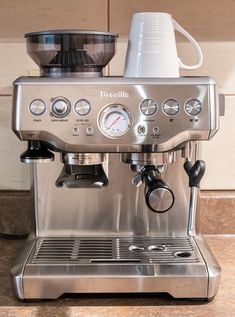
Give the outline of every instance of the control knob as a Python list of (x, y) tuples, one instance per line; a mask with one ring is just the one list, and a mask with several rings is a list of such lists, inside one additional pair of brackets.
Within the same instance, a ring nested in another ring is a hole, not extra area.
[(87, 115), (90, 111), (91, 110), (91, 106), (88, 100), (84, 99), (81, 99), (77, 100), (74, 106), (74, 110), (77, 115), (83, 116)]
[(157, 111), (158, 107), (158, 106), (157, 102), (153, 99), (148, 98), (143, 100), (142, 100), (140, 104), (140, 110), (144, 115), (148, 116), (152, 116)]
[(185, 109), (185, 111), (188, 115), (193, 116), (197, 116), (202, 110), (202, 103), (197, 99), (190, 99), (188, 100), (187, 100), (184, 107)]
[(170, 116), (176, 115), (179, 111), (179, 102), (178, 104), (177, 100), (173, 99), (168, 99), (164, 101), (163, 105), (163, 109), (164, 113)]
[(54, 116), (58, 118), (62, 118), (67, 116), (70, 112), (71, 108), (71, 104), (70, 104), (69, 100), (63, 97), (57, 97), (59, 98), (55, 98), (52, 103), (52, 107), (51, 109)]

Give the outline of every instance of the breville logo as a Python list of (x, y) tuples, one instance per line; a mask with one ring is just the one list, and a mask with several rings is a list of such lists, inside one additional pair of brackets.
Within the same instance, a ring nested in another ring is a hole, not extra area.
[(103, 98), (129, 98), (129, 94), (127, 92), (123, 91), (111, 92), (109, 92), (102, 90), (100, 92), (100, 97)]

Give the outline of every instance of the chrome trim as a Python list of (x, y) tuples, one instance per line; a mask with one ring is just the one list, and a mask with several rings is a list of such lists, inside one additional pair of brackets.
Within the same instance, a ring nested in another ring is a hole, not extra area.
[(32, 251), (36, 242), (34, 234), (31, 234), (26, 241), (24, 245), (21, 249), (21, 251), (18, 256), (15, 260), (13, 265), (10, 270), (11, 276), (12, 281), (15, 292), (19, 299), (24, 299), (25, 297), (23, 281), (24, 275), (25, 266)]
[(154, 153), (122, 153), (121, 155), (121, 159), (123, 163), (126, 163), (132, 165), (163, 165), (170, 164), (174, 162), (176, 158), (176, 152), (172, 151), (174, 152), (168, 151), (170, 152)]
[(58, 29), (54, 30), (46, 30), (34, 32), (26, 33), (24, 38), (33, 36), (50, 35), (55, 35), (72, 34), (97, 35), (103, 35), (107, 36), (108, 35), (118, 37), (118, 35), (117, 33), (98, 31), (89, 30), (79, 29)]
[(145, 85), (149, 84), (154, 85), (194, 85), (192, 86), (199, 85), (211, 85), (212, 87), (216, 84), (215, 80), (210, 77), (191, 77), (169, 78), (134, 78), (112, 77), (90, 78), (61, 78), (39, 77), (34, 76), (32, 77), (26, 77), (22, 76), (17, 79), (13, 82), (13, 85), (21, 85), (28, 84), (26, 85), (45, 84), (66, 85), (77, 84), (84, 85), (91, 84), (89, 85), (95, 84), (99, 85), (108, 84), (112, 85), (113, 84), (117, 85), (122, 84), (126, 85), (129, 84), (134, 85), (136, 84)]
[(45, 158), (47, 159), (41, 158), (21, 158), (21, 162), (28, 164), (35, 164), (50, 163), (54, 161), (54, 159), (52, 158)]
[(62, 153), (61, 156), (61, 162), (65, 163), (63, 164), (78, 165), (91, 165), (100, 164), (104, 162), (107, 158), (107, 154), (103, 153)]
[(195, 236), (195, 241), (204, 259), (206, 267), (207, 267), (208, 275), (208, 285), (207, 298), (210, 299), (217, 295), (220, 279), (221, 273), (221, 269), (216, 259), (210, 249), (204, 238), (200, 235), (196, 235), (198, 236)]
[(219, 106), (218, 97), (216, 94), (216, 87), (212, 85), (211, 84), (209, 91), (209, 96), (208, 94), (209, 100), (210, 105), (211, 103), (210, 121), (211, 131), (210, 129), (209, 139), (211, 139), (216, 133), (219, 129)]

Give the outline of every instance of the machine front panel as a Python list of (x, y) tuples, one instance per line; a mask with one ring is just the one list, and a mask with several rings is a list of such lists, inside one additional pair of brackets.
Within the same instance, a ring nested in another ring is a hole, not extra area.
[(203, 84), (187, 84), (180, 82), (174, 84), (150, 83), (132, 83), (124, 81), (107, 81), (95, 82), (88, 84), (81, 81), (74, 81), (68, 85), (65, 80), (49, 83), (43, 81), (23, 82), (16, 85), (17, 103), (16, 107), (20, 108), (20, 115), (15, 112), (14, 130), (22, 140), (40, 140), (48, 142), (52, 146), (62, 151), (73, 152), (79, 151), (104, 152), (142, 152), (145, 145), (149, 147), (147, 151), (164, 151), (172, 149), (186, 141), (193, 140), (208, 140), (213, 132), (218, 128), (215, 114), (216, 110), (214, 86)]

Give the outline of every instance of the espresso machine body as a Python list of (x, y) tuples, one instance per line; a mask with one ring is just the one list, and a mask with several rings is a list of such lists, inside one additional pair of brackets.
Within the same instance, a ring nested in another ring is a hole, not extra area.
[(35, 229), (30, 236), (11, 270), (13, 283), (17, 296), (22, 299), (57, 298), (65, 293), (113, 293), (144, 292), (151, 293), (166, 292), (177, 298), (212, 298), (216, 295), (219, 283), (220, 267), (198, 230), (199, 204), (199, 184), (205, 169), (204, 162), (200, 160), (199, 142), (203, 140), (210, 140), (218, 129), (219, 112), (214, 80), (208, 77), (164, 79), (137, 78), (133, 79), (91, 76), (58, 76), (58, 69), (45, 69), (51, 76), (37, 77), (22, 77), (14, 82), (13, 121), (13, 130), (21, 141), (28, 141), (28, 150), (20, 156), (24, 163), (33, 163), (31, 169), (34, 207)]

